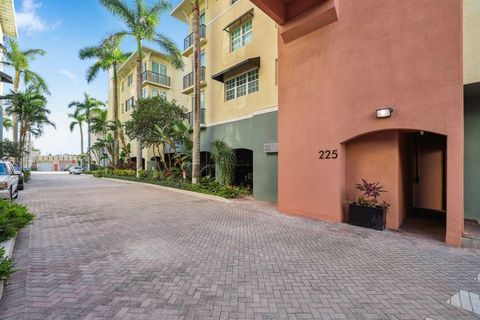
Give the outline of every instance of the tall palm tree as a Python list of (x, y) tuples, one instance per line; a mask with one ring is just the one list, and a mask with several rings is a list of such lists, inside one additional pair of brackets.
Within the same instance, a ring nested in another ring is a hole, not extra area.
[[(22, 150), (24, 149), (27, 139), (30, 135), (37, 137), (43, 133), (43, 129), (45, 125), (49, 125), (55, 127), (55, 124), (49, 120), (48, 115), (51, 113), (47, 106), (47, 101), (44, 95), (38, 91), (38, 87), (30, 85), (23, 91), (15, 92), (12, 90), (10, 94), (6, 95), (3, 99), (7, 99), (7, 105), (6, 112), (9, 115), (20, 124), (19, 139), (19, 144)], [(23, 156), (20, 160), (22, 165), (23, 160)]]
[(200, 85), (201, 78), (200, 74), (201, 70), (200, 61), (200, 19), (199, 0), (192, 0), (193, 46), (193, 62), (194, 84), (194, 92), (193, 117), (194, 121), (193, 132), (192, 165), (192, 183), (195, 185), (200, 177), (200, 125), (201, 120), (200, 117), (200, 103), (201, 98)]
[[(156, 29), (159, 23), (159, 17), (161, 13), (169, 10), (170, 6), (169, 2), (165, 0), (156, 0), (151, 4), (147, 3), (147, 0), (135, 0), (135, 5), (131, 7), (123, 0), (100, 0), (101, 4), (114, 15), (118, 17), (125, 25), (127, 29), (116, 33), (110, 37), (121, 39), (126, 36), (133, 38), (137, 45), (136, 91), (137, 95), (137, 100), (142, 98), (142, 81), (141, 81), (143, 50), (143, 41), (150, 41), (156, 43), (165, 53), (172, 65), (176, 68), (183, 68), (183, 60), (180, 52), (172, 40), (165, 36), (156, 32)], [(136, 161), (137, 177), (142, 169), (142, 142), (137, 140), (136, 157)]]
[[(20, 82), (22, 78), (26, 85), (29, 81), (44, 92), (49, 93), (48, 87), (44, 79), (38, 74), (30, 70), (30, 62), (34, 60), (39, 55), (46, 55), (45, 51), (41, 49), (32, 49), (22, 50), (16, 40), (12, 38), (9, 38), (7, 44), (7, 50), (4, 56), (5, 60), (5, 64), (9, 65), (14, 69), (13, 90), (15, 93), (19, 91)], [(18, 122), (13, 118), (13, 138), (14, 142), (18, 142)]]
[(105, 103), (92, 97), (85, 93), (84, 100), (83, 102), (75, 101), (71, 102), (68, 107), (70, 108), (75, 107), (81, 114), (85, 116), (85, 121), (87, 125), (87, 135), (88, 133), (87, 142), (88, 162), (87, 166), (89, 171), (91, 164), (91, 156), (90, 152), (91, 144), (91, 130), (90, 128), (92, 119), (94, 115), (100, 108), (105, 106)]
[[(88, 70), (86, 76), (88, 83), (94, 80), (100, 71), (109, 71), (111, 68), (113, 72), (113, 117), (114, 121), (118, 121), (119, 110), (118, 95), (118, 66), (127, 60), (132, 53), (123, 53), (119, 47), (122, 37), (116, 38), (108, 38), (102, 41), (99, 45), (86, 47), (80, 50), (79, 55), (80, 59), (84, 60), (87, 59), (96, 59), (96, 61)], [(118, 165), (119, 157), (119, 135), (118, 130), (114, 130), (114, 137), (115, 145), (113, 159), (113, 164), (115, 168)]]
[[(80, 155), (82, 156), (84, 152), (84, 148), (83, 129), (83, 125), (85, 122), (85, 117), (79, 109), (75, 110), (73, 114), (68, 114), (68, 117), (72, 120), (69, 126), (71, 133), (75, 128), (77, 125), (79, 128), (80, 134), (80, 138), (81, 142), (80, 143), (81, 151)], [(83, 162), (81, 165), (84, 166)]]

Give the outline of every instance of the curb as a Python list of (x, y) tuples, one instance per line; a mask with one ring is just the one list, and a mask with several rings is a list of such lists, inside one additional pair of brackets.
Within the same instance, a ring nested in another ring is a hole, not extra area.
[(211, 200), (227, 203), (231, 203), (231, 200), (222, 197), (211, 195), (185, 190), (168, 187), (152, 184), (141, 182), (125, 180), (121, 179), (109, 178), (99, 178), (101, 179), (110, 181), (121, 182), (129, 184), (136, 184), (144, 186), (147, 186), (167, 191), (175, 192), (187, 195), (195, 196), (196, 197)]
[[(0, 243), (0, 246), (4, 248), (7, 257), (12, 258), (14, 248), (17, 235), (16, 235), (11, 239), (7, 240)], [(5, 281), (0, 281), (0, 302), (3, 296), (5, 285)]]

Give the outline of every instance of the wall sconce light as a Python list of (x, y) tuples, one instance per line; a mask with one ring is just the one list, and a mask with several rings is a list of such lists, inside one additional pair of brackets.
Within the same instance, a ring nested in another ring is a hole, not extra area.
[(394, 110), (393, 109), (393, 108), (388, 107), (390, 108), (386, 108), (378, 109), (376, 111), (376, 117), (379, 119), (392, 117), (391, 116)]

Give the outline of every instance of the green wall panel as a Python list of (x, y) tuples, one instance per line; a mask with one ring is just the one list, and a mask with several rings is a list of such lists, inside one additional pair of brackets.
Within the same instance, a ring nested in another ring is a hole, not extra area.
[(266, 154), (264, 151), (264, 144), (269, 143), (277, 143), (278, 139), (277, 128), (278, 119), (277, 112), (270, 112), (263, 114), (257, 115), (250, 118), (229, 123), (212, 126), (202, 130), (201, 143), (201, 151), (209, 151), (209, 147), (211, 142), (218, 139), (222, 139), (231, 147), (235, 149), (249, 149), (253, 151), (253, 160), (254, 198), (260, 200), (277, 201), (278, 162), (278, 154)]
[(465, 129), (465, 154), (464, 159), (465, 163), (464, 172), (464, 201), (465, 219), (471, 219), (480, 220), (480, 96), (465, 100), (465, 117), (464, 121)]

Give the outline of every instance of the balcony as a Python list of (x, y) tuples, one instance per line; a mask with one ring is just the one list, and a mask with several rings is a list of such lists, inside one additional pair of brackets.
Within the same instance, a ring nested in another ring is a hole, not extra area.
[[(184, 76), (183, 81), (183, 89), (182, 93), (186, 94), (192, 91), (193, 91), (194, 81), (194, 73), (192, 72)], [(202, 66), (201, 69), (200, 76), (201, 86), (203, 86), (206, 84), (205, 80), (206, 68)]]
[(155, 84), (157, 84), (164, 87), (170, 87), (171, 83), (171, 81), (170, 77), (150, 71), (146, 71), (142, 72), (142, 83), (146, 81)]
[[(205, 124), (205, 109), (201, 108), (200, 111), (200, 120), (201, 126), (204, 126)], [(192, 128), (194, 124), (193, 119), (193, 111), (192, 112), (188, 112), (186, 115), (189, 123)]]
[[(183, 54), (184, 56), (188, 56), (192, 53), (193, 49), (193, 33), (190, 33), (184, 40), (184, 50)], [(201, 26), (200, 24), (200, 44), (201, 46), (205, 44), (206, 42), (206, 27), (203, 23)]]

